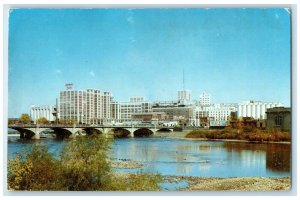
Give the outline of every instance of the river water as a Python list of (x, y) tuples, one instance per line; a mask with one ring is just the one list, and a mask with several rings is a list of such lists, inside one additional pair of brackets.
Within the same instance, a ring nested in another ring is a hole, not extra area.
[[(210, 141), (188, 140), (183, 139), (153, 138), (127, 138), (125, 139), (115, 139), (112, 146), (112, 152), (113, 158), (120, 159), (126, 159), (142, 163), (144, 167), (137, 169), (114, 169), (118, 171), (135, 172), (141, 170), (144, 172), (159, 173), (163, 175), (192, 176), (211, 177), (283, 177), (290, 176), (290, 144), (265, 144), (237, 142)], [(58, 156), (61, 149), (68, 140), (58, 140), (49, 138), (36, 141), (28, 141), (24, 142), (18, 141), (19, 137), (13, 136), (8, 136), (8, 158), (13, 158), (17, 152), (23, 152), (25, 147), (29, 147), (35, 143), (44, 144), (48, 146), (49, 151)]]

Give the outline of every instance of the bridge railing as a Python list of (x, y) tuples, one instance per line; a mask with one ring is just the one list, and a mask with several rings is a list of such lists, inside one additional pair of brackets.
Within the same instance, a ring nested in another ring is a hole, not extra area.
[(132, 125), (128, 124), (124, 125), (108, 125), (90, 124), (11, 124), (7, 126), (10, 128), (38, 128), (36, 127), (43, 128), (70, 128), (74, 127), (79, 128), (93, 128), (91, 127), (100, 128), (129, 128), (133, 127), (138, 128), (154, 128), (158, 129), (165, 128), (171, 129), (175, 127), (165, 126), (161, 126), (149, 124), (142, 124)]

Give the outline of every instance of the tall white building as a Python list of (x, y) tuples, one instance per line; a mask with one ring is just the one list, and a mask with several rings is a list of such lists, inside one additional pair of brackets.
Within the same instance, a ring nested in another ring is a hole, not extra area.
[(76, 123), (97, 124), (101, 124), (106, 123), (111, 121), (111, 100), (112, 98), (111, 93), (107, 92), (101, 94), (99, 90), (93, 89), (87, 89), (86, 91), (80, 90), (72, 90), (60, 91), (60, 121), (66, 122), (71, 120)]
[(111, 110), (110, 105), (111, 107), (111, 102), (112, 96), (110, 92), (104, 92), (102, 96), (101, 94), (101, 98), (102, 112), (102, 119), (110, 119), (111, 117)]
[(259, 101), (255, 101), (249, 100), (251, 101), (245, 101), (241, 103), (238, 104), (238, 117), (252, 117), (255, 119), (266, 119), (266, 112), (268, 108), (279, 107), (283, 106), (284, 105), (280, 103), (264, 102)]
[(113, 98), (111, 101), (111, 116), (112, 122), (116, 122), (115, 123), (120, 121), (121, 117), (120, 103), (116, 102), (118, 101), (113, 101)]
[(87, 89), (86, 94), (86, 115), (85, 117), (87, 122), (91, 124), (97, 124), (99, 120), (102, 116), (101, 117), (102, 111), (102, 107), (100, 91), (99, 90), (91, 89)]
[(32, 120), (36, 123), (36, 120), (43, 117), (47, 119), (50, 122), (54, 122), (55, 120), (55, 116), (52, 114), (56, 113), (56, 106), (52, 105), (38, 106), (32, 105), (30, 109), (30, 116)]
[(180, 102), (182, 104), (188, 104), (191, 100), (191, 92), (188, 90), (180, 90), (182, 91), (177, 91), (177, 98), (178, 102)]
[[(86, 91), (78, 90), (67, 90), (65, 91), (61, 91), (59, 100), (60, 102), (60, 121), (67, 122), (65, 121), (71, 120), (78, 123), (80, 122), (83, 123), (89, 123), (91, 113), (87, 111), (87, 93)], [(93, 105), (93, 102), (89, 104)], [(86, 117), (90, 116), (89, 117), (89, 118)]]
[(203, 92), (200, 96), (200, 98), (199, 102), (200, 106), (207, 106), (211, 104), (210, 94), (204, 92), (204, 94)]

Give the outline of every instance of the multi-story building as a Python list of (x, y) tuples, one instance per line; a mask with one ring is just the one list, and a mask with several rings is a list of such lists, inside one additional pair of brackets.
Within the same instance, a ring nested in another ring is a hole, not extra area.
[(86, 94), (86, 118), (89, 124), (98, 124), (102, 116), (101, 117), (102, 112), (103, 114), (101, 104), (102, 106), (100, 92), (101, 91), (92, 89), (87, 89)]
[(278, 107), (282, 107), (284, 105), (280, 103), (264, 102), (259, 101), (255, 101), (249, 100), (251, 101), (246, 101), (238, 104), (238, 117), (252, 117), (255, 119), (266, 119), (266, 112), (268, 108)]
[(111, 118), (113, 123), (116, 123), (120, 121), (121, 117), (120, 103), (117, 103), (119, 102), (113, 100), (113, 97), (111, 100)]
[(180, 90), (182, 91), (178, 91), (177, 94), (177, 99), (180, 104), (184, 104), (185, 105), (190, 103), (191, 99), (191, 92), (187, 90)]
[(101, 118), (105, 120), (105, 119), (107, 120), (111, 119), (111, 110), (110, 105), (111, 107), (111, 102), (112, 96), (110, 92), (104, 92), (102, 96), (101, 94), (101, 101), (102, 109), (102, 113)]
[(56, 118), (55, 117), (56, 110), (56, 106), (52, 105), (38, 106), (32, 105), (30, 109), (30, 116), (32, 120), (36, 123), (36, 120), (43, 117), (44, 118), (45, 118), (50, 122), (54, 122)]
[(204, 94), (203, 92), (200, 96), (200, 98), (199, 102), (200, 106), (209, 106), (211, 103), (210, 94), (204, 92)]
[(120, 119), (122, 122), (127, 121), (131, 121), (132, 119), (132, 115), (134, 114), (141, 113), (145, 113), (152, 112), (152, 103), (150, 102), (145, 101), (145, 98), (143, 97), (132, 97), (129, 102), (120, 102)]
[(61, 91), (59, 101), (60, 99), (60, 120), (61, 122), (65, 122), (70, 121), (80, 123), (89, 123), (89, 120), (87, 110), (87, 93), (86, 91), (78, 90), (67, 90), (65, 91)]
[(237, 105), (235, 104), (212, 104), (209, 106), (199, 106), (195, 107), (193, 111), (192, 124), (196, 126), (200, 126), (200, 123), (201, 119), (205, 118), (209, 119), (209, 121), (215, 124), (226, 123), (229, 121), (231, 113), (234, 112), (236, 112), (237, 108)]
[[(111, 100), (112, 98), (111, 93), (107, 92), (101, 94), (99, 90), (93, 89), (87, 89), (86, 91), (80, 90), (76, 90), (68, 89), (68, 90), (60, 92), (60, 121), (65, 122), (81, 123), (92, 124), (102, 124), (107, 123), (111, 121), (111, 111), (112, 113), (111, 104)], [(115, 113), (117, 118), (119, 113)]]
[(152, 108), (153, 112), (164, 112), (168, 116), (167, 120), (172, 121), (177, 121), (184, 122), (184, 124), (188, 125), (192, 116), (193, 112), (193, 108), (189, 106), (162, 106), (158, 107), (154, 107)]

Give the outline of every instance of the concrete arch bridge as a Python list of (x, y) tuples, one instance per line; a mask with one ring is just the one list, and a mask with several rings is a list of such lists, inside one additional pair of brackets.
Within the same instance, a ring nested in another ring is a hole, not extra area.
[(156, 134), (156, 132), (164, 131), (173, 132), (174, 127), (150, 126), (109, 126), (97, 125), (75, 124), (49, 124), (41, 125), (43, 124), (33, 125), (34, 124), (22, 125), (14, 124), (7, 127), (16, 130), (20, 133), (21, 138), (35, 139), (39, 139), (43, 132), (49, 131), (53, 131), (57, 138), (70, 138), (79, 135), (103, 134), (107, 136), (112, 135), (115, 137), (148, 137)]

